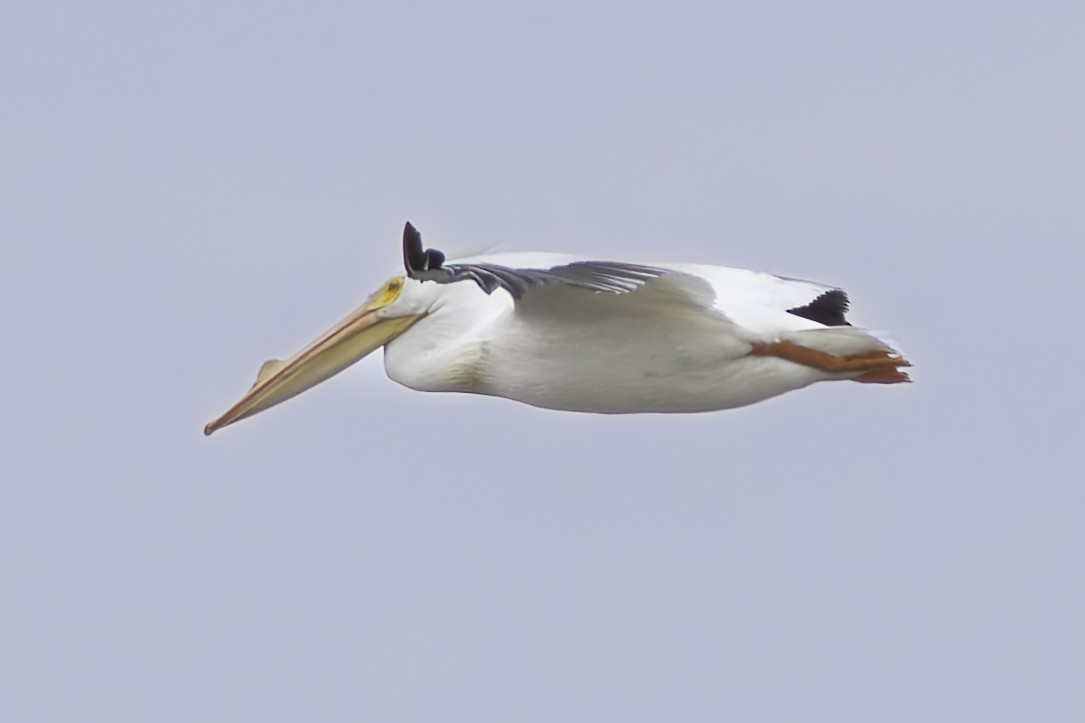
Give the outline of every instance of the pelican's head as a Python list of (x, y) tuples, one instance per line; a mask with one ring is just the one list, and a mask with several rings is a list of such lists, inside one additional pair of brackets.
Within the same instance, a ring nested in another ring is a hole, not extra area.
[(271, 360), (263, 364), (252, 387), (234, 406), (204, 428), (205, 435), (278, 404), (326, 380), (397, 337), (428, 313), (439, 293), (438, 284), (426, 283), (404, 276), (394, 276), (369, 296), (362, 305), (314, 341), (287, 360)]

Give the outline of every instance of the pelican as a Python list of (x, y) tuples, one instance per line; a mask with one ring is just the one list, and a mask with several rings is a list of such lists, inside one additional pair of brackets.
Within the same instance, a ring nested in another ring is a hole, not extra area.
[(276, 405), (332, 377), (383, 345), (386, 374), (393, 380), (417, 391), (485, 393), (548, 409), (610, 414), (706, 412), (744, 406), (821, 381), (840, 380), (886, 384), (911, 381), (902, 368), (911, 365), (882, 335), (850, 325), (844, 318), (850, 304), (844, 290), (813, 282), (735, 268), (688, 264), (642, 264), (595, 260), (556, 254), (519, 253), (478, 256), (447, 263), (442, 252), (424, 247), (420, 233), (408, 222), (403, 233), (404, 273), (392, 277), (343, 320), (287, 360), (266, 361), (252, 387), (236, 404), (204, 428), (205, 435)]

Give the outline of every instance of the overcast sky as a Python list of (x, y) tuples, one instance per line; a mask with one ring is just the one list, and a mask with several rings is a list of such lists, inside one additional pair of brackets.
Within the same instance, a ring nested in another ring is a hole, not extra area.
[[(1081, 269), (1085, 260), (1085, 5), (1077, 2), (509, 3), (57, 3), (7, 0), (0, 14), (0, 375), (0, 719), (7, 721), (752, 721), (1085, 721), (1085, 493), (1082, 474)], [(851, 293), (855, 322), (894, 332), (916, 364), (913, 385), (824, 384), (744, 409), (703, 415), (606, 417), (544, 411), (497, 399), (413, 393), (385, 379), (379, 354), (300, 398), (206, 439), (200, 430), (247, 389), (264, 359), (291, 353), (348, 311), (398, 268), (400, 229), (408, 219), (444, 251), (533, 250), (744, 266), (841, 285)]]

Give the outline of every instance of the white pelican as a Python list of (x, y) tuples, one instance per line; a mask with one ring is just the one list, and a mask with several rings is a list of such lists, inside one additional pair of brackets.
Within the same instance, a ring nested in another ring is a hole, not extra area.
[(807, 281), (728, 267), (682, 264), (639, 265), (550, 254), (501, 254), (468, 258), (447, 264), (441, 251), (424, 249), (419, 232), (408, 222), (403, 239), (405, 274), (392, 277), (356, 310), (288, 360), (265, 362), (248, 394), (205, 428), (205, 435), (271, 407), (335, 375), (383, 345), (385, 369), (391, 379), (415, 390), (464, 392), (499, 396), (544, 408), (598, 413), (699, 412), (740, 407), (827, 379), (889, 384), (910, 381), (900, 369), (911, 365), (890, 344), (872, 332), (850, 326), (845, 319), (849, 301), (843, 290)]

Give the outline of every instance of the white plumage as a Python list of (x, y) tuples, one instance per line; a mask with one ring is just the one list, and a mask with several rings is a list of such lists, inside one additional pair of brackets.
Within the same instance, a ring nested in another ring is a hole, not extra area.
[(644, 265), (599, 261), (558, 254), (498, 254), (463, 259), (445, 265), (443, 253), (423, 249), (418, 232), (408, 223), (404, 233), (405, 276), (394, 277), (345, 320), (286, 362), (268, 362), (248, 395), (205, 429), (206, 433), (273, 406), (338, 372), (384, 344), (388, 377), (413, 389), (491, 394), (546, 408), (598, 413), (697, 412), (744, 406), (818, 381), (850, 379), (881, 384), (909, 381), (899, 368), (910, 364), (879, 336), (846, 324), (847, 299), (842, 291), (816, 283), (727, 267), (685, 264)]

